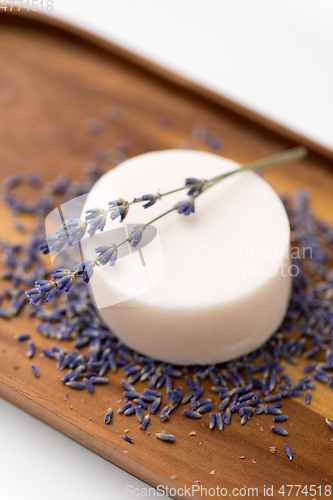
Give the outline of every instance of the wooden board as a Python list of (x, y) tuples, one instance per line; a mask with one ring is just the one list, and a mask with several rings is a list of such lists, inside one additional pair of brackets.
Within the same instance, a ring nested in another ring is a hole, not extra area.
[[(0, 13), (0, 174), (1, 178), (15, 171), (36, 170), (46, 180), (53, 179), (55, 172), (66, 171), (75, 179), (79, 177), (83, 162), (89, 158), (92, 150), (125, 140), (131, 143), (131, 156), (148, 151), (178, 147), (181, 141), (189, 137), (193, 122), (203, 122), (225, 143), (224, 156), (245, 163), (296, 145), (292, 137), (256, 123), (257, 117), (243, 114), (241, 108), (197, 87), (106, 42), (56, 21), (32, 13), (18, 14)], [(287, 428), (292, 431), (287, 440), (294, 453), (294, 460), (290, 463), (283, 451), (284, 438), (272, 434), (269, 428), (272, 420), (263, 416), (254, 417), (243, 428), (235, 419), (222, 436), (217, 430), (210, 432), (200, 424), (208, 421), (208, 414), (200, 422), (187, 420), (175, 411), (170, 422), (160, 423), (156, 417), (150, 425), (150, 437), (140, 431), (134, 421), (115, 413), (112, 425), (106, 426), (103, 422), (104, 410), (110, 406), (117, 408), (122, 395), (120, 386), (121, 372), (112, 377), (111, 384), (100, 388), (93, 396), (70, 390), (70, 401), (64, 401), (64, 387), (57, 379), (59, 374), (53, 361), (46, 358), (35, 358), (42, 376), (36, 380), (30, 369), (31, 362), (25, 357), (25, 347), (13, 338), (17, 334), (28, 330), (39, 348), (49, 343), (36, 332), (33, 321), (22, 315), (13, 321), (0, 320), (0, 395), (38, 418), (151, 485), (190, 486), (198, 480), (203, 487), (257, 487), (262, 498), (264, 485), (274, 486), (275, 492), (283, 484), (323, 485), (332, 484), (333, 443), (323, 418), (333, 414), (332, 392), (318, 383), (309, 408), (299, 400), (288, 400), (283, 404), (290, 417)], [(333, 178), (332, 161), (325, 155), (312, 151), (303, 162), (268, 170), (263, 174), (276, 190), (292, 192), (300, 185), (311, 191), (315, 212), (333, 226)], [(110, 105), (121, 107), (127, 114), (120, 123), (107, 123), (102, 134), (91, 136), (84, 130), (83, 121), (90, 117), (101, 117), (103, 109)], [(5, 207), (0, 205), (1, 236), (14, 241), (23, 238), (13, 230)], [(171, 445), (157, 441), (154, 434), (164, 429), (176, 435), (176, 442)], [(162, 128), (157, 124), (158, 118), (169, 116), (174, 122), (174, 127)], [(129, 427), (135, 442), (131, 446), (118, 437)], [(288, 369), (295, 378), (302, 375), (302, 364)], [(270, 454), (270, 446), (277, 446), (280, 454)], [(188, 436), (191, 430), (196, 430), (196, 436)], [(201, 143), (196, 148), (205, 149)]]

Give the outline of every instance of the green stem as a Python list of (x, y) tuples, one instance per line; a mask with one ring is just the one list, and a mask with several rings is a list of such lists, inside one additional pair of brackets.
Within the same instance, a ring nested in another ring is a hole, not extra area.
[(177, 209), (177, 206), (174, 207), (161, 214), (157, 217), (153, 219), (146, 224), (144, 225), (146, 226), (150, 225), (161, 218), (168, 214)]
[(301, 146), (283, 152), (272, 155), (246, 165), (242, 168), (233, 170), (224, 174), (222, 174), (209, 180), (209, 183), (215, 183), (233, 174), (246, 171), (247, 170), (253, 170), (259, 168), (273, 166), (281, 163), (285, 163), (289, 161), (295, 161), (299, 160), (303, 158), (307, 155), (307, 149)]
[(283, 152), (272, 155), (246, 165), (245, 166), (220, 175), (213, 178), (208, 181), (209, 185), (205, 187), (202, 191), (195, 196), (195, 198), (217, 183), (222, 180), (234, 174), (241, 173), (243, 172), (260, 168), (274, 166), (278, 164), (285, 163), (289, 161), (295, 161), (299, 160), (303, 158), (307, 155), (307, 149), (301, 146)]
[(195, 185), (196, 184), (192, 184), (190, 185), (186, 185), (185, 187), (185, 185), (179, 188), (169, 191), (165, 193), (161, 193), (161, 197), (164, 196), (171, 194), (187, 189), (189, 189)]

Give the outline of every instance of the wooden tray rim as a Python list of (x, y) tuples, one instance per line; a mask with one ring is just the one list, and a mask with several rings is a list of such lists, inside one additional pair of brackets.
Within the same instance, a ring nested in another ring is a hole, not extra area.
[(333, 159), (333, 150), (266, 117), (241, 104), (190, 80), (147, 59), (126, 49), (114, 42), (109, 41), (79, 27), (58, 18), (36, 11), (20, 11), (14, 5), (12, 11), (4, 12), (0, 12), (0, 24), (8, 22), (12, 24), (22, 22), (26, 25), (42, 26), (52, 28), (58, 31), (72, 35), (78, 40), (89, 43), (114, 55), (124, 60), (129, 63), (146, 71), (152, 75), (158, 77), (208, 101), (237, 115), (276, 134), (297, 144), (301, 144), (305, 146), (310, 150), (328, 159)]

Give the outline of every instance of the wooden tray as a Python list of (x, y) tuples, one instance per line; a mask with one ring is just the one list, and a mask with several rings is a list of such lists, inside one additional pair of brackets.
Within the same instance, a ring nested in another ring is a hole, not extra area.
[[(225, 145), (224, 155), (242, 164), (296, 145), (300, 141), (311, 147), (309, 157), (300, 163), (267, 170), (264, 175), (276, 190), (292, 191), (299, 185), (311, 190), (315, 212), (333, 225), (333, 181), (331, 153), (299, 139), (295, 143), (295, 136), (240, 107), (115, 46), (56, 20), (31, 13), (0, 13), (0, 123), (1, 179), (12, 172), (34, 169), (46, 180), (53, 178), (55, 172), (66, 171), (74, 178), (79, 178), (83, 163), (95, 148), (109, 146), (117, 141), (128, 140), (131, 144), (131, 156), (148, 151), (177, 147), (183, 139), (189, 137), (193, 122), (202, 122), (222, 139)], [(72, 390), (69, 401), (64, 401), (64, 386), (57, 381), (58, 372), (53, 361), (37, 357), (36, 362), (42, 374), (40, 379), (33, 378), (24, 347), (14, 339), (15, 334), (30, 330), (38, 348), (49, 345), (35, 330), (33, 321), (24, 315), (14, 320), (0, 322), (0, 395), (38, 418), (151, 485), (190, 486), (197, 480), (205, 487), (257, 487), (262, 497), (263, 485), (273, 485), (276, 492), (282, 484), (325, 485), (332, 481), (332, 457), (333, 445), (323, 417), (332, 416), (332, 392), (318, 383), (309, 408), (299, 399), (285, 401), (285, 412), (290, 415), (287, 427), (293, 425), (288, 441), (295, 457), (291, 463), (282, 451), (285, 439), (270, 433), (270, 418), (255, 417), (244, 427), (234, 420), (222, 436), (218, 431), (210, 432), (200, 424), (208, 421), (208, 414), (200, 422), (186, 420), (176, 411), (169, 422), (160, 423), (156, 417), (150, 424), (151, 435), (147, 437), (132, 420), (115, 414), (112, 425), (105, 426), (102, 414), (108, 406), (117, 407), (122, 395), (119, 381), (122, 377), (121, 371), (112, 378), (111, 384), (101, 388), (92, 396), (77, 392)], [(82, 124), (87, 117), (102, 116), (102, 110), (110, 104), (125, 109), (126, 117), (121, 123), (107, 124), (104, 132), (97, 136), (88, 135)], [(0, 205), (1, 235), (14, 241), (22, 237), (15, 233), (8, 218), (6, 209)], [(176, 435), (176, 443), (170, 445), (158, 441), (153, 434), (166, 428)], [(174, 127), (164, 129), (156, 124), (161, 116), (170, 116), (174, 122)], [(131, 446), (118, 437), (129, 427), (135, 442)], [(302, 363), (297, 367), (287, 368), (294, 378), (302, 375)], [(270, 446), (277, 446), (280, 454), (270, 454)], [(188, 436), (191, 430), (196, 430), (196, 436)]]

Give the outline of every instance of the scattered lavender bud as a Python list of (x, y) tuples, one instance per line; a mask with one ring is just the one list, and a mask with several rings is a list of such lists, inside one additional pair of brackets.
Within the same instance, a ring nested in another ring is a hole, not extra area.
[(250, 414), (248, 413), (244, 413), (242, 417), (241, 418), (241, 425), (244, 425), (250, 417)]
[(191, 410), (187, 409), (184, 409), (183, 414), (188, 417), (190, 418), (194, 418), (198, 419), (202, 417), (202, 415), (196, 411)]
[(91, 383), (94, 384), (107, 384), (109, 383), (109, 379), (105, 377), (98, 377), (92, 376), (90, 379)]
[(132, 406), (130, 402), (127, 403), (118, 409), (118, 413), (120, 414), (125, 412), (127, 410), (132, 407)]
[(328, 376), (325, 373), (317, 371), (313, 371), (312, 374), (313, 378), (318, 381), (322, 383), (327, 383), (329, 380)]
[(90, 133), (95, 135), (101, 133), (103, 130), (103, 125), (101, 121), (97, 119), (93, 118), (89, 118), (91, 119), (87, 119), (84, 124), (84, 128)]
[(88, 378), (84, 377), (83, 380), (84, 385), (88, 391), (90, 393), (94, 393), (95, 391), (94, 387), (90, 380)]
[(111, 419), (113, 412), (112, 408), (108, 408), (105, 413), (104, 420), (105, 423), (108, 424), (111, 422)]
[(216, 423), (218, 428), (220, 432), (223, 432), (223, 428), (224, 422), (223, 423), (222, 413), (220, 412), (219, 411), (216, 415)]
[(268, 406), (267, 408), (266, 406), (265, 413), (266, 413), (274, 415), (278, 415), (282, 414), (282, 411), (279, 409), (272, 406)]
[(208, 412), (212, 410), (213, 406), (211, 402), (207, 403), (198, 407), (196, 411), (198, 413), (203, 414)]
[(283, 422), (287, 420), (288, 418), (288, 416), (286, 415), (280, 414), (282, 415), (275, 415), (272, 417), (272, 421), (275, 422)]
[(122, 438), (124, 440), (131, 444), (133, 444), (133, 439), (126, 435), (123, 435)]
[(150, 418), (149, 414), (147, 414), (143, 419), (141, 425), (140, 424), (139, 429), (144, 430), (145, 430), (149, 422)]
[(288, 431), (280, 427), (273, 425), (271, 427), (272, 432), (276, 433), (280, 435), (286, 436), (288, 435)]
[(226, 425), (230, 424), (231, 418), (231, 412), (230, 408), (227, 408), (225, 413), (223, 421)]
[(133, 406), (128, 407), (126, 410), (125, 409), (123, 413), (125, 414), (123, 415), (129, 416), (135, 413), (135, 407)]
[(330, 430), (333, 432), (333, 423), (326, 418), (325, 421)]
[(136, 398), (132, 401), (135, 402), (138, 406), (139, 404), (142, 408), (147, 409), (147, 405), (148, 406), (146, 402), (139, 398)]
[(32, 369), (33, 373), (37, 379), (38, 378), (40, 377), (40, 374), (37, 368), (33, 365), (31, 365), (31, 369)]
[(216, 415), (213, 413), (212, 414), (211, 412), (210, 417), (209, 427), (211, 430), (214, 429), (216, 422)]
[(28, 358), (32, 358), (34, 356), (35, 352), (35, 346), (33, 342), (29, 342), (27, 347), (26, 354)]
[(159, 417), (161, 421), (164, 421), (169, 420), (170, 416), (170, 410), (169, 406), (165, 406), (161, 411)]
[(191, 398), (195, 395), (195, 391), (191, 390), (191, 391), (184, 395), (181, 402), (182, 405), (187, 403)]
[(138, 406), (135, 406), (135, 412), (137, 419), (141, 425), (142, 421), (143, 423), (143, 417), (142, 410), (140, 405), (136, 405)]
[(311, 392), (309, 389), (305, 395), (305, 400), (306, 404), (310, 404), (311, 396)]
[(161, 398), (158, 398), (154, 400), (149, 407), (148, 411), (152, 414), (156, 412), (157, 411), (159, 407), (161, 402)]
[(124, 397), (129, 398), (127, 399), (132, 399), (139, 398), (141, 394), (136, 391), (124, 391)]
[(123, 379), (122, 381), (121, 379), (121, 384), (123, 388), (127, 391), (131, 391), (136, 392), (135, 387), (127, 381)]
[(225, 397), (227, 398), (224, 398), (218, 406), (218, 409), (219, 411), (223, 411), (228, 405), (230, 401), (230, 397)]
[(292, 458), (292, 454), (291, 450), (287, 444), (284, 444), (284, 448), (286, 453), (290, 460), (292, 460), (293, 456)]
[(171, 443), (174, 442), (175, 438), (174, 436), (169, 434), (163, 433), (156, 433), (156, 437), (160, 440)]
[(20, 341), (24, 341), (30, 339), (30, 334), (28, 333), (23, 333), (25, 334), (21, 334), (16, 337), (16, 340), (22, 342)]
[(80, 390), (84, 389), (85, 385), (82, 383), (78, 381), (71, 380), (67, 382), (66, 381), (65, 385), (71, 388), (75, 389)]

